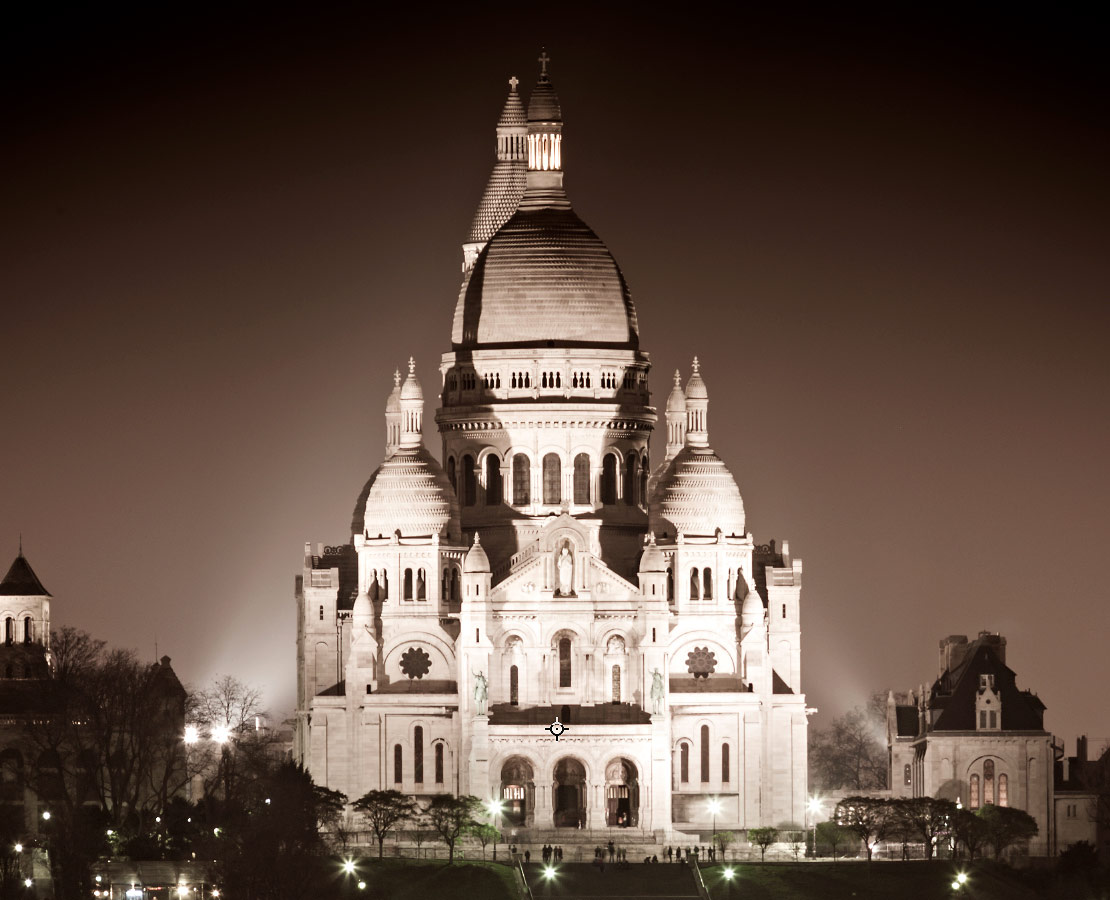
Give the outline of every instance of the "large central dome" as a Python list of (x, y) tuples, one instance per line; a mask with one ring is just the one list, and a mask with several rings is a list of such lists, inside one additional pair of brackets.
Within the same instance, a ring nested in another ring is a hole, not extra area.
[(487, 244), (462, 286), (454, 318), (452, 344), (465, 347), (512, 344), (585, 343), (635, 348), (639, 345), (636, 312), (626, 282), (615, 260), (599, 237), (567, 205), (531, 208), (525, 199), (520, 208)]

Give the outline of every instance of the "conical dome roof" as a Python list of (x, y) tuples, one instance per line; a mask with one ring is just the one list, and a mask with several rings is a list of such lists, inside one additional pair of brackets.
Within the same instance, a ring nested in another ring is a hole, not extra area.
[(686, 409), (686, 397), (681, 384), (681, 374), (677, 369), (674, 374), (674, 383), (666, 402), (666, 412), (680, 412), (684, 413)]
[(710, 447), (686, 446), (671, 460), (656, 483), (650, 507), (651, 528), (656, 534), (713, 535), (719, 529), (726, 535), (745, 535), (745, 512), (740, 491), (729, 469)]
[(0, 583), (0, 596), (51, 596), (41, 583), (21, 551), (11, 565), (6, 575)]
[(401, 537), (426, 537), (437, 534), (450, 540), (458, 540), (461, 533), (458, 502), (445, 473), (428, 451), (422, 446), (399, 449), (381, 464), (367, 483), (356, 504), (352, 524), (354, 533), (365, 533), (370, 537), (389, 536), (400, 530)]
[(666, 560), (664, 554), (657, 546), (654, 539), (654, 535), (651, 535), (640, 560), (639, 571), (642, 574), (655, 573), (662, 573), (666, 571)]
[(489, 559), (484, 549), (481, 545), (478, 533), (476, 532), (474, 538), (474, 542), (464, 558), (463, 573), (468, 574), (487, 573), (491, 571)]

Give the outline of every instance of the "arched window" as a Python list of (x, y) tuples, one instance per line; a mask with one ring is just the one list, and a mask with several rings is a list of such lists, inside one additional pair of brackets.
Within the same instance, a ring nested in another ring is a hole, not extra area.
[(517, 664), (510, 667), (510, 704), (514, 706), (519, 705), (519, 672)]
[(667, 600), (672, 603), (674, 599), (674, 575), (672, 567), (668, 567), (667, 572)]
[(406, 568), (404, 572), (403, 587), (403, 599), (408, 601), (413, 599), (413, 573), (411, 568)]
[(612, 665), (611, 678), (611, 697), (613, 705), (621, 703), (621, 669), (619, 664)]
[(548, 505), (556, 505), (561, 503), (561, 465), (559, 456), (553, 452), (544, 456), (542, 464), (543, 480), (543, 504)]
[(414, 729), (414, 781), (419, 784), (423, 784), (423, 728), (417, 725)]
[(442, 784), (444, 781), (444, 746), (442, 742), (435, 743), (435, 759), (434, 763), (435, 767), (435, 784)]
[(694, 566), (690, 571), (690, 597), (691, 601), (696, 601), (700, 599), (700, 589), (699, 570)]
[(27, 616), (24, 620), (24, 642), (28, 644), (32, 642), (33, 636), (33, 622), (31, 617)]
[(513, 457), (512, 465), (513, 477), (513, 505), (518, 507), (530, 505), (530, 459), (524, 454), (517, 453)]
[(726, 742), (721, 749), (721, 783), (730, 783), (730, 747)]
[(601, 484), (601, 504), (611, 505), (616, 503), (617, 487), (617, 464), (616, 457), (612, 454), (608, 454), (603, 458)]
[(689, 744), (684, 742), (680, 746), (680, 781), (683, 783), (689, 783)]
[(450, 569), (446, 568), (442, 570), (441, 587), (441, 601), (445, 603), (450, 599)]
[(1003, 807), (1008, 806), (1008, 776), (1005, 774), (999, 774), (998, 779), (998, 805)]
[(983, 805), (994, 804), (995, 800), (994, 793), (994, 761), (989, 759), (984, 762), (983, 769)]
[(5, 622), (5, 642), (9, 645), (13, 643), (14, 639), (15, 622), (13, 618), (9, 617), (6, 617)]
[(456, 462), (454, 457), (449, 457), (447, 464), (447, 474), (453, 491), (457, 492)]
[(710, 781), (710, 758), (709, 735), (709, 729), (708, 725), (702, 725), (700, 729), (700, 779), (703, 783)]
[(575, 456), (573, 466), (573, 503), (582, 505), (590, 503), (590, 462), (588, 454), (581, 453)]
[(403, 765), (403, 752), (400, 744), (396, 744), (394, 750), (394, 783), (401, 784), (403, 780), (402, 763)]
[(426, 579), (425, 570), (422, 568), (417, 571), (416, 598), (418, 600), (426, 600)]
[(475, 462), (473, 456), (469, 455), (465, 455), (462, 460), (462, 495), (461, 499), (464, 506), (472, 506), (475, 502), (476, 491)]
[(978, 809), (980, 805), (980, 777), (976, 772), (970, 775), (969, 804), (969, 808), (974, 809)]
[(703, 577), (702, 581), (703, 587), (703, 599), (707, 600), (711, 600), (713, 596), (713, 587), (712, 570), (707, 567), (703, 569)]
[(498, 505), (502, 501), (500, 461), (496, 455), (491, 453), (486, 458), (486, 505)]
[(649, 500), (648, 495), (648, 482), (649, 468), (647, 456), (644, 456), (641, 463), (640, 474), (640, 505), (646, 508)]
[(451, 600), (454, 602), (458, 602), (461, 598), (460, 577), (459, 570), (453, 567), (451, 571)]
[(561, 688), (571, 687), (571, 639), (564, 637), (559, 640), (558, 645), (559, 667), (559, 682)]
[(623, 490), (624, 498), (624, 502), (629, 505), (634, 505), (636, 502), (636, 490), (638, 482), (638, 456), (634, 453), (630, 451), (627, 455), (625, 461)]

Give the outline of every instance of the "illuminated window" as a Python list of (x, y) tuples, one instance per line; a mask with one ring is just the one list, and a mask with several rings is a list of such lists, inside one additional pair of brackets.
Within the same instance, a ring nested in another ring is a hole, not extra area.
[(475, 503), (476, 489), (475, 462), (473, 456), (469, 455), (465, 455), (462, 460), (462, 502), (464, 506), (473, 506)]
[(561, 688), (571, 687), (571, 639), (563, 637), (558, 643), (559, 669), (559, 682)]
[(994, 792), (994, 761), (989, 759), (984, 762), (983, 771), (983, 805), (995, 803)]
[(561, 464), (558, 454), (550, 453), (544, 456), (542, 464), (543, 476), (543, 504), (548, 505), (558, 505), (561, 501)]
[(496, 455), (492, 453), (486, 457), (486, 505), (497, 505), (501, 503), (501, 480), (500, 461)]
[(998, 806), (1008, 806), (1008, 776), (1005, 774), (999, 774), (998, 779)]
[(417, 725), (414, 729), (414, 782), (423, 784), (423, 728)]
[(607, 505), (616, 504), (617, 492), (617, 464), (616, 457), (608, 453), (603, 459), (601, 483), (601, 503)]
[(680, 747), (680, 781), (683, 783), (689, 783), (689, 744), (683, 742)]
[(974, 809), (978, 809), (980, 805), (980, 777), (976, 772), (970, 776), (969, 804), (969, 808)]
[(513, 504), (518, 507), (530, 505), (530, 460), (525, 454), (514, 454), (512, 465), (513, 477)]
[(710, 758), (709, 735), (709, 727), (706, 725), (702, 725), (700, 731), (701, 744), (700, 749), (700, 774), (702, 783), (710, 781)]
[(394, 782), (401, 785), (403, 778), (402, 772), (403, 754), (401, 744), (396, 744), (394, 750)]
[(573, 499), (575, 504), (590, 504), (590, 463), (589, 456), (583, 452), (575, 456), (573, 466)]

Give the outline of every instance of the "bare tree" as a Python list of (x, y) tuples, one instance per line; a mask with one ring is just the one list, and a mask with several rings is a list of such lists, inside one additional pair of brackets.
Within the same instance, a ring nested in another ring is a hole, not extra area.
[(809, 756), (812, 782), (823, 790), (869, 790), (887, 788), (888, 758), (885, 746), (884, 725), (872, 715), (859, 707), (834, 719), (826, 729), (810, 729)]

